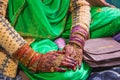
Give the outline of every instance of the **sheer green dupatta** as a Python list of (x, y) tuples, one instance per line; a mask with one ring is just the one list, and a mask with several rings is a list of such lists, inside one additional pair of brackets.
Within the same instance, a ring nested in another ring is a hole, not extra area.
[(63, 31), (65, 26), (66, 18), (66, 14), (68, 10), (70, 1), (68, 0), (37, 0), (9, 0), (9, 6), (8, 10), (9, 16), (9, 21), (10, 21), (12, 25), (14, 25), (16, 30), (23, 36), (26, 36), (38, 38), (47, 38), (52, 39), (58, 37)]

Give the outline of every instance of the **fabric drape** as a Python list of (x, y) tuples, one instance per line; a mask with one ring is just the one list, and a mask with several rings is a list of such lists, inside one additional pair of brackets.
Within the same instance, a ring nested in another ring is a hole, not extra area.
[[(36, 52), (40, 52), (44, 54), (52, 50), (58, 50), (58, 46), (53, 42), (54, 38), (61, 36), (64, 38), (68, 39), (70, 34), (71, 20), (71, 16), (67, 16), (70, 0), (43, 0), (45, 1), (39, 0), (20, 0), (22, 1), (16, 0), (9, 0), (9, 6), (8, 10), (9, 16), (9, 20), (14, 27), (23, 37), (26, 36), (31, 37), (37, 39), (31, 45), (31, 46)], [(20, 66), (30, 79), (31, 80), (71, 80), (69, 79), (75, 80), (77, 79), (84, 80), (88, 77), (91, 68), (84, 62), (83, 61), (81, 68), (76, 70), (77, 71), (69, 70), (65, 71), (67, 72), (62, 72), (46, 73), (42, 72), (38, 73), (33, 73), (31, 72), (21, 64), (20, 65)], [(65, 33), (62, 32), (64, 31)], [(17, 3), (19, 4), (16, 4)]]
[[(58, 50), (58, 49), (57, 45), (53, 42), (55, 38), (60, 37), (58, 36), (65, 38), (65, 39), (69, 39), (71, 24), (71, 18), (70, 14), (67, 16), (66, 17), (69, 7), (70, 0), (27, 0), (9, 0), (8, 15), (10, 23), (14, 26), (14, 27), (23, 37), (26, 36), (31, 37), (36, 39), (31, 45), (32, 48), (37, 52), (45, 53), (50, 51), (53, 50)], [(90, 29), (90, 34), (91, 38), (94, 38), (106, 36), (111, 36), (115, 34), (120, 31), (120, 27), (117, 25), (120, 25), (120, 14), (115, 14), (120, 12), (118, 9), (114, 9), (107, 7), (101, 8), (103, 7), (92, 7), (91, 13), (92, 17), (92, 19)], [(85, 80), (88, 76), (90, 72), (91, 68), (84, 62), (83, 62), (80, 69), (76, 68), (78, 69), (75, 71), (69, 70), (65, 72), (43, 73), (45, 72), (33, 73), (31, 72), (21, 64), (19, 64), (21, 68), (27, 75), (30, 79), (31, 80)]]

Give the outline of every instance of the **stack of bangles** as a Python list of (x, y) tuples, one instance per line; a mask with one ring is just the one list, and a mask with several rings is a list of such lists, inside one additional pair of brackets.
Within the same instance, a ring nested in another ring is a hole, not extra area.
[(77, 44), (80, 48), (83, 48), (85, 41), (88, 37), (89, 29), (90, 21), (91, 17), (90, 12), (90, 8), (89, 3), (85, 0), (71, 0), (70, 10), (72, 14), (72, 28), (71, 32), (70, 39), (69, 43), (73, 43)]
[(28, 44), (26, 44), (24, 45), (13, 54), (13, 57), (16, 57), (17, 59), (18, 60), (25, 66), (27, 67), (34, 72), (36, 72), (37, 68), (37, 66), (42, 56), (42, 54), (38, 54), (35, 52), (33, 50)]
[(73, 43), (77, 44), (80, 48), (83, 48), (85, 40), (87, 39), (87, 35), (88, 35), (87, 31), (80, 26), (78, 25), (74, 27), (73, 28), (71, 32), (70, 41), (68, 42)]
[[(63, 56), (58, 54), (53, 51), (50, 52), (45, 55), (43, 54), (39, 54), (35, 52), (30, 48), (28, 44), (26, 44), (24, 45), (13, 54), (13, 57), (16, 57), (24, 66), (29, 67), (27, 68), (33, 72), (41, 71), (44, 72), (54, 72), (55, 68), (57, 68), (59, 65), (60, 67), (61, 61), (63, 58)], [(56, 55), (53, 57), (53, 56), (55, 53)]]

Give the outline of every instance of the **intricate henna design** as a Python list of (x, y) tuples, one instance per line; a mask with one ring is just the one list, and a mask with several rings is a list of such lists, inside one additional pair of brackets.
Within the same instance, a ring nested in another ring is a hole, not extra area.
[(48, 52), (48, 53), (35, 56), (29, 65), (29, 68), (35, 70), (33, 69), (37, 67), (37, 71), (46, 72), (53, 72), (58, 71), (62, 72), (66, 71), (66, 68), (71, 69), (77, 69), (75, 68), (76, 66), (76, 61), (69, 57), (65, 56), (63, 52), (57, 51), (50, 51), (52, 52)]
[(90, 8), (89, 3), (85, 0), (71, 0), (70, 9), (72, 16), (72, 25), (70, 39), (69, 43), (67, 44), (63, 50), (64, 52), (65, 50), (65, 54), (69, 56), (75, 58), (73, 59), (77, 60), (77, 64), (80, 65), (81, 65), (82, 59), (82, 51), (85, 41), (88, 37), (89, 28), (90, 22), (90, 15), (91, 17), (90, 12)]
[(64, 55), (66, 53), (59, 51), (52, 51), (45, 54), (39, 54), (34, 52), (29, 46), (29, 45), (26, 44), (20, 48), (17, 52), (12, 55), (17, 58), (24, 66), (28, 67), (31, 71), (35, 72), (37, 71), (48, 72), (61, 71), (65, 71), (67, 70), (61, 67), (65, 67), (69, 69), (77, 69), (75, 68), (76, 66), (76, 61), (73, 59)]
[(82, 49), (78, 46), (75, 44), (67, 44), (63, 50), (65, 51), (66, 55), (71, 57), (75, 59), (77, 61), (77, 65), (81, 65), (82, 61), (82, 56), (83, 58), (82, 53)]
[(31, 71), (35, 72), (37, 71), (48, 72), (61, 71), (65, 71), (67, 70), (61, 67), (65, 67), (69, 69), (75, 69), (76, 65), (76, 61), (70, 57), (63, 55), (66, 53), (59, 51), (52, 51), (45, 54), (39, 54), (33, 51), (28, 44), (26, 44), (24, 45), (16, 51), (13, 55), (13, 57), (14, 57), (20, 61), (24, 66), (28, 67)]

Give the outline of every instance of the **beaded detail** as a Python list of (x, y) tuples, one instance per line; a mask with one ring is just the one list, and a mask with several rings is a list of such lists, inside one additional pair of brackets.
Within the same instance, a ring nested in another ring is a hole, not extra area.
[(90, 8), (89, 3), (85, 0), (71, 0), (71, 3), (70, 10), (72, 14), (72, 27), (74, 27), (78, 25), (82, 27), (88, 31), (89, 31), (89, 27), (91, 19)]
[(5, 18), (6, 14), (6, 11), (8, 3), (8, 0), (0, 0), (0, 15), (4, 16)]
[(16, 75), (18, 65), (18, 61), (14, 59), (8, 55), (8, 52), (7, 52), (3, 49), (0, 47), (0, 73), (6, 76), (8, 76), (14, 78)]
[(80, 47), (83, 48), (85, 40), (88, 38), (89, 29), (91, 18), (90, 11), (90, 7), (89, 3), (85, 0), (71, 0), (70, 9), (70, 10), (72, 14), (72, 27), (71, 31), (70, 40), (69, 42), (71, 43), (75, 43), (76, 44)]
[(22, 46), (27, 42), (13, 29), (13, 28), (10, 24), (4, 17), (0, 16), (0, 45), (7, 50), (10, 54), (11, 55), (15, 52)]
[[(1, 74), (9, 77), (14, 78), (16, 75), (18, 65), (18, 61), (14, 59), (13, 60), (13, 56), (12, 58), (7, 51), (5, 51), (1, 46), (0, 49), (0, 72)], [(5, 44), (6, 46), (7, 42), (4, 38), (4, 36), (6, 36), (6, 31), (2, 33), (1, 29), (2, 30), (5, 30), (2, 28), (6, 27), (4, 25), (9, 23), (5, 20), (4, 16), (5, 18), (6, 16), (6, 11), (8, 3), (8, 0), (0, 0), (0, 42), (6, 43)], [(2, 35), (3, 33), (4, 35)], [(1, 43), (0, 45), (2, 45)], [(13, 48), (12, 46), (11, 48)]]

